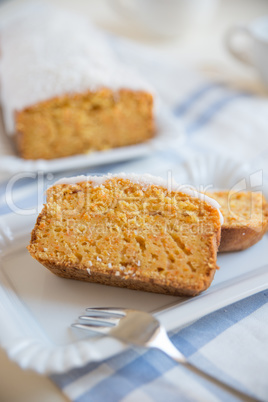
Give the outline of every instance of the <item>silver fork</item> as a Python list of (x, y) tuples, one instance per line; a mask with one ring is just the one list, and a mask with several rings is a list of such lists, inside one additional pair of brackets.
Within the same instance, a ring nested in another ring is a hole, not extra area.
[(170, 340), (164, 328), (155, 317), (148, 313), (141, 311), (121, 308), (99, 307), (85, 309), (89, 313), (79, 317), (80, 322), (72, 324), (73, 327), (95, 332), (99, 334), (111, 336), (127, 344), (142, 347), (159, 349), (171, 358), (178, 363), (182, 364), (194, 373), (215, 384), (224, 390), (229, 392), (234, 396), (244, 401), (259, 401), (225, 383), (205, 372), (188, 362), (185, 357), (173, 344)]

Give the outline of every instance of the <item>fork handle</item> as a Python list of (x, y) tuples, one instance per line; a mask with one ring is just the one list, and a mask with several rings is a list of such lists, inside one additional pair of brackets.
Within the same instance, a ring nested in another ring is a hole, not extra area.
[(183, 365), (195, 374), (200, 377), (208, 381), (213, 383), (226, 392), (226, 391), (240, 399), (241, 401), (252, 402), (261, 402), (261, 400), (255, 398), (247, 394), (220, 380), (190, 363), (185, 357), (175, 346), (169, 338), (163, 326), (160, 326), (159, 332), (155, 338), (150, 341), (149, 346), (159, 349), (171, 358), (178, 363)]
[(195, 374), (215, 384), (225, 391), (231, 392), (230, 393), (243, 401), (254, 402), (261, 402), (260, 400), (255, 398), (251, 397), (245, 393), (231, 386), (224, 382), (219, 380), (215, 377), (205, 372), (187, 361), (182, 361), (173, 357), (174, 360), (179, 363), (184, 365), (184, 366)]

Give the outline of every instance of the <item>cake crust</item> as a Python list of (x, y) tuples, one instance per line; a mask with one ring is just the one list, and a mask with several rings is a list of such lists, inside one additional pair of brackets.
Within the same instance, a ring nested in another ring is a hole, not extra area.
[[(174, 282), (157, 278), (152, 275), (151, 277), (141, 275), (135, 279), (130, 276), (116, 276), (117, 271), (113, 270), (100, 272), (100, 270), (95, 267), (90, 267), (90, 276), (86, 268), (78, 271), (76, 265), (54, 264), (47, 261), (42, 261), (38, 261), (56, 275), (62, 278), (72, 279), (94, 283), (98, 283), (104, 285), (125, 288), (142, 291), (157, 293), (175, 296), (195, 296), (209, 287), (215, 275), (215, 271), (209, 270), (206, 277), (203, 282), (195, 286), (188, 286), (177, 284), (175, 286)], [(211, 259), (211, 264), (215, 263), (213, 259)]]
[(221, 241), (219, 247), (219, 252), (241, 251), (250, 247), (260, 241), (268, 229), (265, 227), (260, 231), (258, 231), (246, 226), (242, 227), (233, 227), (223, 226), (222, 228)]

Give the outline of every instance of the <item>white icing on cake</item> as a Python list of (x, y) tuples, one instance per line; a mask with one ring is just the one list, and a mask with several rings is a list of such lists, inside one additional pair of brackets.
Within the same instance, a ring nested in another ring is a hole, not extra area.
[(64, 184), (68, 184), (73, 185), (85, 181), (89, 181), (92, 183), (92, 187), (99, 187), (107, 180), (114, 178), (118, 178), (127, 179), (134, 183), (143, 184), (145, 188), (151, 185), (155, 185), (160, 186), (166, 188), (170, 191), (174, 191), (183, 193), (188, 195), (192, 197), (198, 198), (210, 205), (214, 208), (218, 210), (220, 218), (221, 224), (224, 224), (224, 219), (220, 210), (220, 206), (218, 202), (204, 194), (199, 192), (192, 187), (178, 184), (174, 179), (165, 179), (158, 176), (154, 176), (150, 174), (142, 174), (129, 173), (127, 174), (122, 172), (122, 173), (113, 174), (109, 173), (107, 175), (97, 176), (87, 176), (83, 175), (74, 177), (67, 178), (63, 178), (55, 182), (51, 187), (58, 185)]
[(14, 133), (14, 112), (48, 99), (65, 94), (83, 93), (89, 90), (95, 91), (101, 88), (108, 88), (115, 91), (125, 88), (133, 90), (146, 90), (152, 92), (148, 84), (135, 72), (117, 60), (105, 35), (92, 26), (83, 16), (79, 16), (48, 5), (40, 7), (35, 7), (1, 27), (0, 36), (1, 57), (0, 62), (1, 86), (1, 96), (6, 132)]

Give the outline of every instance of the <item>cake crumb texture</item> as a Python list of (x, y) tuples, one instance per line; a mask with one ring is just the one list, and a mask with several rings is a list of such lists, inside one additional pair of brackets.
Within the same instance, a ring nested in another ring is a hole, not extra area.
[(217, 268), (216, 262), (221, 226), (218, 210), (200, 199), (178, 192), (172, 191), (160, 186), (138, 183), (134, 183), (127, 179), (112, 177), (99, 186), (93, 187), (90, 180), (74, 184), (58, 184), (48, 189), (47, 202), (37, 220), (28, 249), (32, 256), (58, 276), (139, 290), (175, 295), (193, 296), (208, 288)]

